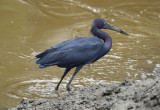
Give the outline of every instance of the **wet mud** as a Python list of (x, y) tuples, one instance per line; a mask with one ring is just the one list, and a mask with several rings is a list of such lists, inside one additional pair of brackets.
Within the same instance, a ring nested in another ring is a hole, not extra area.
[(30, 99), (26, 100), (22, 99), (19, 105), (15, 107), (11, 108), (8, 109), (11, 110), (160, 110), (160, 68), (155, 68), (157, 69), (154, 69), (152, 78), (145, 79), (136, 81), (126, 81), (126, 80), (120, 84), (116, 84), (100, 85), (102, 84), (96, 85), (92, 85), (84, 87), (79, 87), (69, 92), (63, 93), (64, 94), (60, 97), (55, 99), (51, 99), (43, 100), (45, 99), (34, 100)]

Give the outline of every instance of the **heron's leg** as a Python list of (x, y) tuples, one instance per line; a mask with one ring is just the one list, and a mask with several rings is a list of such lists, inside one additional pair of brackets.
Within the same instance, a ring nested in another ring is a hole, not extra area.
[(68, 83), (66, 87), (68, 92), (69, 90), (70, 92), (70, 85), (73, 79), (78, 72), (83, 66), (84, 65), (79, 65), (81, 66), (76, 67), (76, 69), (74, 73)]
[(57, 91), (59, 87), (59, 86), (61, 83), (63, 79), (66, 75), (71, 69), (72, 68), (66, 68), (63, 75), (62, 75), (61, 79), (57, 85), (55, 89), (55, 91)]

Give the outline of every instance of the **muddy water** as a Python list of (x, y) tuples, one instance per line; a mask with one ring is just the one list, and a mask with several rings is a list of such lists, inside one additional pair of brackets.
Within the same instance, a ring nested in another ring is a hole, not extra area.
[[(92, 21), (96, 18), (104, 18), (111, 24), (126, 31), (131, 35), (128, 36), (122, 35), (112, 31), (104, 30), (110, 34), (113, 40), (113, 46), (111, 51), (105, 56), (93, 64), (85, 66), (77, 75), (72, 83), (72, 89), (75, 87), (101, 83), (105, 83), (120, 82), (126, 79), (131, 79), (138, 80), (142, 78), (149, 77), (151, 72), (155, 66), (160, 66), (160, 50), (159, 52), (160, 44), (160, 1), (156, 0), (152, 1), (148, 0), (136, 0), (132, 1), (126, 0), (122, 2), (118, 0), (111, 1), (101, 0), (65, 0), (63, 1), (53, 0), (2, 0), (0, 2), (0, 77), (0, 108), (6, 108), (17, 105), (21, 98), (32, 98), (36, 99), (41, 98), (50, 98), (59, 96), (56, 94), (52, 93), (64, 70), (57, 67), (50, 67), (42, 70), (37, 68), (37, 66), (33, 63), (35, 60), (34, 56), (38, 53), (62, 41), (82, 36), (92, 36), (90, 33), (90, 26)], [(66, 77), (60, 87), (60, 92), (65, 90), (65, 86), (74, 71), (71, 71)]]

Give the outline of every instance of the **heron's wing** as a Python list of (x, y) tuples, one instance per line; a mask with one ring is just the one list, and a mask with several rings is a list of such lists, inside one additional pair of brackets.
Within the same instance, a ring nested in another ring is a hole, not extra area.
[[(63, 44), (63, 42), (57, 45), (60, 45), (55, 47), (47, 50), (40, 54), (38, 55), (41, 56), (40, 59), (35, 62), (35, 63), (48, 66), (54, 65), (58, 65), (59, 66), (64, 67), (68, 65), (70, 65), (72, 67), (83, 64), (87, 64), (95, 61), (104, 55), (104, 45), (102, 41), (96, 37), (88, 37), (83, 38), (78, 38), (67, 41), (64, 42), (68, 42)], [(72, 40), (72, 44), (71, 42)], [(69, 45), (66, 45), (67, 44)]]
[(65, 50), (69, 48), (73, 48), (71, 47), (80, 42), (84, 42), (83, 41), (88, 39), (90, 37), (78, 37), (80, 38), (69, 39), (71, 40), (64, 41), (54, 46), (53, 46), (49, 49), (48, 49), (41, 53), (35, 56), (36, 58), (40, 58), (48, 54), (49, 53), (53, 52), (54, 51), (61, 50)]
[(93, 62), (102, 56), (103, 56), (103, 43), (98, 43), (96, 44), (91, 44), (93, 45), (89, 44), (81, 45), (74, 47), (68, 51), (67, 50), (67, 54), (61, 58), (59, 58), (59, 64), (57, 65), (69, 65), (74, 66), (78, 65), (91, 63)]
[(64, 50), (62, 51), (51, 51), (40, 53), (45, 55), (42, 56), (44, 57), (42, 57), (38, 60), (34, 63), (41, 64), (46, 64), (55, 63), (56, 64), (60, 58), (66, 57), (64, 56), (70, 51), (68, 50)]
[(40, 58), (51, 52), (52, 52), (56, 49), (53, 48), (49, 48), (51, 49), (48, 49), (41, 53), (35, 56), (36, 58)]

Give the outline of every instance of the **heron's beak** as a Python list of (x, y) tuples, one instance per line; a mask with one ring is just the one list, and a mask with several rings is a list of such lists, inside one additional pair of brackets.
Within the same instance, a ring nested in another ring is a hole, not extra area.
[(126, 35), (130, 35), (129, 34), (120, 29), (113, 26), (106, 22), (105, 21), (104, 28), (105, 29), (113, 30)]

